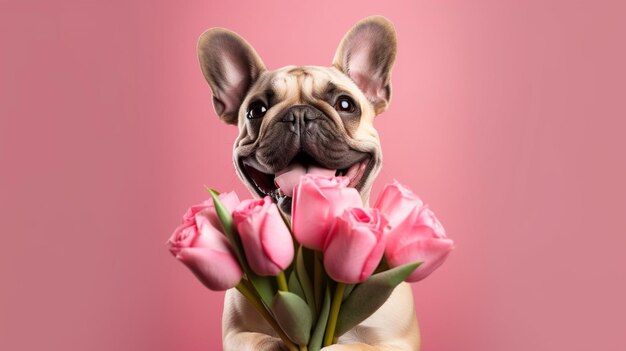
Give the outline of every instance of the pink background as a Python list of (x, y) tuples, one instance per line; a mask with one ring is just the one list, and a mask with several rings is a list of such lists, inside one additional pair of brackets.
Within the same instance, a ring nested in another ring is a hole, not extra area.
[(624, 252), (626, 245), (626, 140), (624, 2), (578, 1), (449, 1), (305, 2), (267, 1), (238, 4), (227, 1), (1, 1), (0, 8), (0, 217), (2, 244), (0, 259), (0, 350), (219, 350), (222, 293), (207, 291), (167, 252), (164, 243), (187, 207), (206, 197), (202, 184), (246, 194), (233, 172), (230, 151), (236, 130), (219, 122), (211, 107), (209, 90), (198, 68), (195, 46), (198, 35), (208, 27), (223, 26), (239, 32), (255, 46), (270, 69), (289, 64), (329, 64), (339, 39), (357, 20), (371, 14), (383, 14), (395, 22), (400, 46), (393, 78), (394, 97), (390, 109), (376, 121), (387, 160), (374, 192), (394, 177), (408, 185), (430, 203), (458, 245), (446, 264), (432, 277), (414, 286), (425, 351), (624, 350), (626, 318)]

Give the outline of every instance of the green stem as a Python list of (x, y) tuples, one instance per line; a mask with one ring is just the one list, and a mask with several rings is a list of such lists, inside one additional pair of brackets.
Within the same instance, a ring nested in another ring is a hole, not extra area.
[(334, 336), (337, 320), (339, 313), (346, 285), (338, 281), (334, 294), (331, 306), (328, 323), (325, 336), (324, 342), (324, 346), (329, 346), (333, 344)]
[(318, 251), (315, 251), (314, 258), (314, 297), (316, 313), (319, 314), (321, 307), (322, 299), (321, 301), (322, 295), (322, 268), (321, 263), (323, 258), (322, 256), (322, 252)]
[(239, 292), (251, 303), (262, 316), (272, 327), (279, 335), (282, 340), (290, 351), (298, 351), (298, 347), (290, 340), (266, 309), (258, 298), (244, 283), (239, 283), (236, 287)]
[(280, 271), (276, 278), (277, 279), (278, 287), (280, 291), (288, 291), (288, 286), (287, 281), (285, 276), (284, 271)]

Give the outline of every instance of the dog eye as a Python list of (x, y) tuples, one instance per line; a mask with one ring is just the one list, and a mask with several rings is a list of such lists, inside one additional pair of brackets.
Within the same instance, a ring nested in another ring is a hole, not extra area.
[(335, 104), (335, 108), (337, 111), (342, 112), (352, 113), (354, 112), (356, 108), (354, 103), (350, 97), (346, 96), (340, 96), (337, 100)]
[(254, 119), (263, 117), (267, 111), (267, 108), (264, 103), (260, 102), (261, 101), (256, 101), (249, 105), (248, 109), (246, 113), (246, 117), (249, 119)]

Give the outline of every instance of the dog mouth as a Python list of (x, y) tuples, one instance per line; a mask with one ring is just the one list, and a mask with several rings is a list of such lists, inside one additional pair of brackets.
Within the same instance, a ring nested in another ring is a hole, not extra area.
[(369, 174), (372, 170), (371, 158), (368, 154), (356, 161), (342, 168), (334, 169), (325, 168), (318, 162), (308, 155), (302, 153), (297, 155), (286, 167), (272, 174), (261, 171), (251, 162), (244, 160), (239, 161), (244, 174), (249, 181), (254, 187), (259, 196), (270, 196), (283, 212), (287, 214), (291, 214), (291, 202), (293, 194), (302, 176), (306, 174), (313, 174), (328, 177), (338, 176), (349, 177), (349, 182), (348, 186), (355, 188), (360, 191), (364, 186)]

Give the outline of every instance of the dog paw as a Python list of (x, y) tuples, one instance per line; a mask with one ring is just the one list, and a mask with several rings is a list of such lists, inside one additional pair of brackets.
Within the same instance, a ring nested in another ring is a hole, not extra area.
[(276, 338), (265, 338), (257, 344), (255, 350), (268, 351), (290, 351), (287, 347), (280, 339)]
[(322, 351), (378, 351), (382, 349), (373, 346), (361, 343), (354, 343), (352, 344), (336, 344), (322, 348)]

